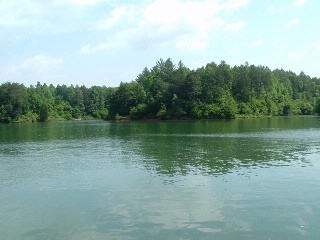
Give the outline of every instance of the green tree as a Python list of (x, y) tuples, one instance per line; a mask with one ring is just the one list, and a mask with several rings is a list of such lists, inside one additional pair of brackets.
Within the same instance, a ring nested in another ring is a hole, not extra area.
[(317, 99), (314, 109), (314, 112), (319, 115), (320, 115), (320, 98)]
[(251, 80), (250, 76), (249, 75), (249, 68), (247, 63), (246, 65), (242, 65), (238, 67), (234, 67), (233, 72), (234, 70), (234, 82), (232, 91), (233, 95), (238, 102), (247, 103), (252, 99)]
[(0, 122), (6, 122), (19, 121), (19, 119), (22, 115), (27, 114), (28, 110), (28, 99), (27, 90), (26, 88), (23, 84), (13, 83), (8, 82), (3, 84), (0, 87)]
[(145, 92), (144, 90), (138, 83), (134, 82), (127, 83), (121, 82), (119, 87), (116, 90), (110, 100), (110, 113), (113, 117), (117, 114), (118, 114), (122, 116), (128, 116), (130, 113), (130, 109), (135, 106), (139, 104), (144, 102), (145, 98)]

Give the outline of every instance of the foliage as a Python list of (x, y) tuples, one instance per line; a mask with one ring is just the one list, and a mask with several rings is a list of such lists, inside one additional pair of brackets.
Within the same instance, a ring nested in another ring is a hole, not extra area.
[(316, 102), (315, 109), (314, 107), (314, 112), (319, 115), (320, 115), (320, 98), (318, 98)]
[(250, 117), (261, 116), (309, 114), (320, 114), (320, 79), (310, 77), (302, 72), (298, 75), (290, 71), (285, 71), (281, 69), (271, 70), (267, 67), (250, 65), (246, 63), (242, 65), (232, 67), (223, 61), (218, 64), (212, 62), (203, 67), (193, 70), (186, 67), (181, 61), (176, 66), (170, 59), (164, 60), (160, 59), (152, 69), (144, 68), (133, 82), (121, 82), (117, 88), (93, 86), (89, 88), (85, 86), (48, 85), (39, 83), (35, 86), (26, 87), (22, 84), (6, 82), (0, 85), (0, 122), (27, 122), (80, 119), (135, 119), (150, 118), (173, 119), (194, 119)]

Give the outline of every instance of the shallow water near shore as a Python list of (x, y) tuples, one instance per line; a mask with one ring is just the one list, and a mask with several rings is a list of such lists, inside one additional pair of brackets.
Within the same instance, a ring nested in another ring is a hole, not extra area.
[(320, 169), (320, 117), (275, 117), (273, 118), (227, 120), (132, 122), (79, 121), (45, 123), (0, 125), (0, 239), (317, 239), (320, 235), (319, 223), (320, 219), (319, 191)]

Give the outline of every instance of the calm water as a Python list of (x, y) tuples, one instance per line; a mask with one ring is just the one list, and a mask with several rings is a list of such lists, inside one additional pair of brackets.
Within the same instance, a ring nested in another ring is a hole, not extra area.
[(320, 117), (284, 117), (280, 118), (220, 121), (127, 122), (117, 123), (98, 121), (82, 121), (49, 123), (0, 125), (0, 239), (320, 239)]

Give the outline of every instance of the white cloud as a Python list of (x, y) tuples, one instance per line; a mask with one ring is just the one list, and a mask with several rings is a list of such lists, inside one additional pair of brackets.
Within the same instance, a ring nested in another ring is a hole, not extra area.
[(239, 31), (245, 27), (245, 23), (243, 22), (234, 22), (236, 23), (232, 23), (225, 26), (225, 30), (234, 31)]
[(146, 8), (144, 12), (144, 18), (139, 25), (142, 36), (139, 38), (143, 40), (143, 35), (151, 33), (155, 41), (170, 42), (181, 48), (192, 49), (202, 49), (206, 48), (211, 34), (223, 26), (223, 22), (220, 17), (216, 16), (218, 12), (222, 10), (222, 5), (220, 5), (215, 1), (193, 2), (189, 1), (185, 2), (174, 0), (158, 0)]
[(242, 7), (247, 5), (249, 2), (249, 0), (230, 0), (222, 6), (224, 6), (224, 9), (229, 10), (237, 10)]
[(287, 58), (290, 60), (291, 60), (295, 61), (304, 59), (306, 53), (303, 51), (293, 51), (295, 52), (290, 52), (287, 54)]
[(175, 45), (176, 47), (190, 49), (203, 49), (207, 47), (209, 38), (211, 34), (223, 25), (222, 19), (216, 16), (217, 12), (221, 11), (222, 7), (215, 1), (193, 2), (190, 1), (186, 2), (175, 0), (158, 0), (150, 5), (144, 10), (143, 19), (139, 24), (139, 29), (138, 34), (135, 38), (134, 42), (139, 46), (143, 46), (146, 39), (143, 36), (149, 36), (152, 40), (161, 44), (169, 43)]
[(15, 1), (7, 1), (4, 3), (0, 3), (0, 26), (9, 27), (26, 27), (31, 26), (39, 14), (41, 14), (42, 9), (40, 4), (38, 2), (32, 1), (25, 1), (21, 2)]
[[(75, 30), (86, 28), (90, 23), (91, 17), (86, 18), (87, 13), (84, 8), (80, 8), (73, 4), (64, 0), (49, 1), (29, 0), (22, 1), (14, 0), (7, 1), (3, 4), (4, 0), (0, 0), (0, 27), (4, 27), (10, 31), (16, 28), (20, 28), (15, 31), (15, 38), (23, 38), (27, 35), (40, 34), (52, 34), (69, 33)], [(77, 6), (82, 6), (86, 2), (79, 2)]]
[(298, 7), (302, 7), (306, 2), (306, 0), (297, 0), (295, 1), (294, 2), (294, 6)]
[(313, 47), (315, 50), (320, 52), (320, 41), (315, 42), (313, 43)]
[(184, 2), (176, 0), (157, 0), (146, 8), (143, 13), (143, 18), (139, 24), (139, 31), (143, 34), (151, 32), (152, 36), (157, 36), (161, 38), (166, 36), (173, 37), (174, 33), (176, 33), (178, 38), (182, 35), (189, 34), (194, 32), (201, 33), (205, 31), (208, 31), (213, 27), (215, 14), (222, 8), (215, 1), (195, 2)]
[(258, 46), (263, 44), (264, 42), (264, 41), (260, 39), (255, 41), (254, 41), (249, 44), (251, 46)]
[[(222, 11), (235, 10), (247, 4), (248, 0), (238, 1), (230, 1), (225, 4), (222, 4), (215, 0), (210, 0), (198, 2), (191, 1), (169, 0), (157, 0), (144, 9), (143, 14), (143, 18), (139, 23), (137, 34), (134, 38), (133, 42), (138, 46), (146, 46), (146, 40), (148, 41), (152, 40), (161, 44), (168, 44), (189, 50), (198, 50), (207, 48), (210, 44), (210, 41), (216, 32), (224, 26), (224, 20), (219, 15)], [(147, 40), (145, 36), (151, 37)]]
[(38, 81), (43, 82), (52, 82), (52, 79), (56, 79), (63, 80), (58, 70), (62, 67), (63, 60), (59, 58), (54, 58), (50, 56), (42, 55), (37, 55), (25, 60), (19, 64), (13, 65), (4, 70), (4, 77), (9, 80), (7, 81), (22, 82), (20, 81), (29, 82), (30, 84), (34, 84)]
[(194, 38), (187, 39), (183, 39), (179, 41), (177, 41), (176, 46), (179, 48), (191, 50), (203, 50), (207, 48), (208, 48), (209, 44), (206, 37), (200, 38), (192, 37)]
[[(133, 8), (123, 6), (114, 9), (109, 18), (99, 22), (97, 28), (110, 31), (109, 40), (95, 45), (87, 45), (82, 48), (81, 53), (88, 53), (117, 48), (131, 48), (141, 50), (145, 50), (149, 48), (168, 46), (186, 49), (187, 50), (200, 50), (208, 48), (217, 31), (221, 30), (225, 25), (223, 18), (220, 16), (223, 12), (236, 10), (247, 5), (249, 0), (230, 0), (225, 3), (215, 0), (196, 1), (188, 0), (155, 0), (145, 7), (139, 8), (137, 7)], [(127, 18), (131, 22), (127, 27), (118, 32), (112, 27)], [(227, 30), (240, 30), (244, 25), (244, 23), (239, 22), (225, 26)]]
[(28, 59), (19, 65), (12, 67), (12, 70), (15, 71), (25, 71), (25, 70), (29, 71), (40, 72), (47, 71), (51, 68), (55, 66), (59, 65), (63, 63), (63, 61), (62, 59), (54, 58), (49, 56), (41, 55), (37, 55), (33, 57)]
[(272, 5), (268, 8), (268, 12), (273, 13), (273, 14), (286, 12), (288, 10), (284, 7), (276, 7), (273, 5)]
[(133, 35), (129, 32), (121, 32), (116, 34), (112, 35), (104, 41), (100, 42), (96, 44), (88, 44), (83, 46), (80, 51), (81, 54), (89, 54), (104, 51), (109, 51), (116, 50), (118, 51), (123, 50), (127, 50), (128, 46), (128, 37)]
[(290, 50), (285, 55), (288, 67), (288, 69), (291, 69), (298, 73), (301, 71), (305, 71), (304, 72), (312, 77), (319, 77), (319, 71), (318, 71), (320, 63), (318, 56), (319, 55), (314, 53), (320, 53), (320, 40), (316, 40), (315, 42), (308, 42), (300, 45), (300, 46)]
[(94, 46), (89, 45), (89, 44), (82, 47), (81, 49), (81, 53), (84, 54), (88, 54), (99, 51), (110, 49), (111, 49), (115, 47), (110, 44), (106, 43), (100, 43)]
[(292, 20), (287, 23), (287, 26), (290, 27), (296, 25), (300, 23), (300, 20), (297, 18), (296, 18)]
[(111, 14), (111, 16), (106, 19), (98, 21), (97, 28), (103, 30), (104, 30), (108, 29), (112, 27), (122, 20), (125, 17), (131, 21), (133, 21), (135, 16), (135, 12), (134, 8), (122, 7), (117, 7), (119, 8), (115, 8)]
[(83, 6), (84, 5), (95, 5), (100, 2), (102, 1), (100, 0), (68, 0), (68, 2), (72, 4), (77, 5)]

